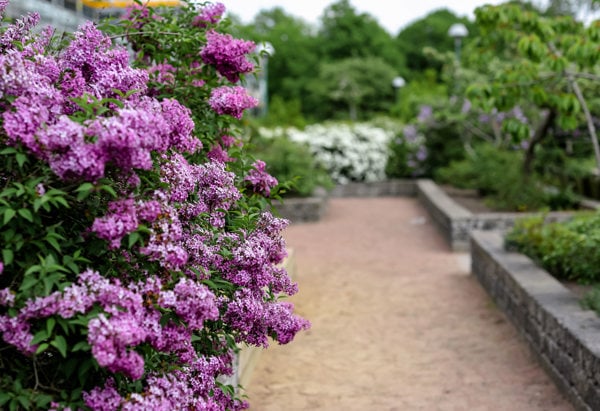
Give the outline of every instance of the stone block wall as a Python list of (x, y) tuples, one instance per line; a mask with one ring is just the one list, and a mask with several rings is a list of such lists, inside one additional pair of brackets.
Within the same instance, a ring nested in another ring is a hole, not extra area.
[(416, 182), (413, 180), (404, 180), (398, 179), (396, 180), (392, 180), (377, 182), (372, 182), (350, 183), (336, 186), (332, 191), (330, 195), (333, 197), (368, 197), (391, 196), (416, 196)]
[(595, 312), (582, 310), (577, 297), (546, 272), (538, 267), (527, 257), (519, 253), (507, 252), (503, 249), (503, 238), (500, 233), (492, 232), (474, 231), (471, 236), (471, 252), (472, 272), (492, 298), (523, 336), (546, 370), (560, 389), (578, 410), (600, 410), (600, 319)]
[[(490, 230), (505, 231), (511, 228), (517, 219), (535, 215), (540, 213), (496, 212), (474, 214), (456, 202), (449, 196), (432, 180), (424, 179), (416, 181), (417, 197), (427, 210), (433, 221), (439, 228), (451, 247), (455, 251), (468, 251), (470, 243), (470, 233), (475, 230)], [(562, 221), (572, 217), (573, 212), (548, 212), (546, 216), (547, 221)]]

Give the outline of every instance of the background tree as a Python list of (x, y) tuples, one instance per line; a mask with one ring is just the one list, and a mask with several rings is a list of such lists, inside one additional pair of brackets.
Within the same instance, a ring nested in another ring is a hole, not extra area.
[(485, 6), (476, 10), (476, 18), (482, 32), (477, 44), (477, 52), (472, 54), (473, 62), (478, 62), (481, 68), (489, 71), (490, 67), (495, 68), (485, 83), (474, 84), (470, 89), (470, 96), (487, 109), (507, 110), (520, 105), (536, 109), (539, 114), (539, 120), (533, 131), (530, 124), (514, 119), (504, 122), (504, 129), (510, 133), (516, 142), (527, 140), (527, 148), (524, 167), (526, 173), (531, 172), (531, 164), (538, 145), (548, 138), (553, 130), (575, 130), (582, 124), (586, 125), (597, 161), (600, 167), (600, 153), (592, 114), (597, 111), (597, 103), (588, 97), (597, 94), (600, 77), (597, 62), (600, 57), (600, 22), (593, 23), (588, 27), (568, 16), (544, 17), (533, 11), (525, 11), (516, 3), (497, 6)]
[(359, 118), (364, 118), (377, 112), (384, 112), (388, 111), (393, 101), (392, 79), (396, 76), (396, 70), (380, 58), (365, 59), (361, 58), (349, 58), (341, 60), (322, 64), (318, 79), (312, 83), (312, 89), (315, 96), (322, 101), (326, 102), (330, 109), (323, 114), (335, 117), (349, 118), (354, 121)]
[(442, 67), (438, 61), (430, 59), (423, 51), (425, 47), (432, 47), (441, 52), (450, 51), (454, 51), (454, 40), (448, 35), (448, 31), (451, 25), (455, 23), (460, 23), (465, 24), (470, 34), (466, 41), (467, 42), (476, 35), (476, 29), (472, 23), (467, 18), (460, 18), (450, 11), (446, 9), (440, 9), (429, 14), (423, 18), (412, 23), (402, 30), (399, 33), (395, 40), (397, 48), (406, 60), (407, 68), (406, 75), (408, 79), (413, 79), (417, 77), (428, 69), (433, 69), (440, 74)]

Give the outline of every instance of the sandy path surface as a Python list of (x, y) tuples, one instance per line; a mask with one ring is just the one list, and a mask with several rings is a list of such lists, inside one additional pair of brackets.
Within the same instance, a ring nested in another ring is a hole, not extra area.
[(286, 232), (287, 245), (294, 249), (300, 293), (291, 299), (296, 305), (297, 312), (312, 322), (311, 330), (298, 335), (291, 344), (283, 346), (273, 345), (263, 353), (246, 390), (253, 411), (323, 410), (414, 410), (517, 411), (534, 410), (553, 411), (573, 409), (561, 395), (537, 363), (524, 342), (491, 301), (460, 259), (463, 255), (452, 253), (416, 199), (399, 198), (351, 199), (331, 199), (329, 212), (321, 222), (290, 226)]

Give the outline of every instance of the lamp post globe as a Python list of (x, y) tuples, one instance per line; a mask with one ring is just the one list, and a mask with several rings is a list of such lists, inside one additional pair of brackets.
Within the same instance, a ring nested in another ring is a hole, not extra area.
[(468, 35), (468, 30), (464, 24), (460, 23), (456, 23), (451, 25), (448, 31), (448, 35), (454, 39), (455, 45), (455, 50), (456, 58), (460, 63), (460, 56), (462, 39)]

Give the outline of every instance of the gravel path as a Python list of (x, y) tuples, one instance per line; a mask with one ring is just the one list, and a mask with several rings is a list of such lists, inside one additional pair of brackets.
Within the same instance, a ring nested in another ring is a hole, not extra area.
[(300, 293), (291, 299), (296, 305), (297, 312), (312, 322), (311, 331), (300, 333), (292, 343), (282, 346), (274, 345), (262, 354), (246, 392), (254, 411), (329, 410), (404, 410), (526, 411), (531, 410), (556, 411), (573, 409), (552, 384), (517, 333), (493, 304), (464, 264), (465, 255), (452, 253), (415, 199), (405, 198), (331, 199), (328, 213), (320, 223), (302, 224), (289, 227), (286, 232), (287, 245), (294, 249)]

